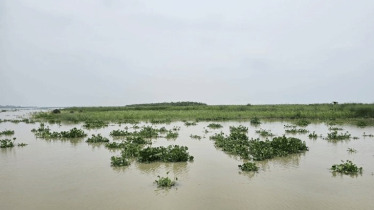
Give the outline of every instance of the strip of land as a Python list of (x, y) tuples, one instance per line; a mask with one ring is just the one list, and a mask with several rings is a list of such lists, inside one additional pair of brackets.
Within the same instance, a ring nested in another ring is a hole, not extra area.
[(95, 120), (117, 122), (154, 120), (165, 121), (185, 120), (208, 121), (241, 120), (249, 120), (254, 118), (265, 119), (283, 120), (288, 119), (304, 119), (328, 121), (330, 120), (351, 121), (358, 120), (373, 121), (374, 117), (374, 104), (360, 104), (356, 103), (338, 104), (290, 104), (268, 105), (207, 105), (203, 103), (189, 102), (177, 102), (173, 103), (140, 104), (117, 107), (72, 107), (61, 109), (61, 112), (56, 114), (52, 112), (37, 112), (33, 117), (37, 119), (60, 121), (82, 122), (86, 121)]

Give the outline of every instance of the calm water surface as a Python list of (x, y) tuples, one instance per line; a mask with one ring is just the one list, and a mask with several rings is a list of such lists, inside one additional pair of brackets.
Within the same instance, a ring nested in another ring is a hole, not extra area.
[[(0, 131), (7, 129), (15, 130), (16, 143), (28, 143), (26, 147), (19, 147), (0, 149), (0, 196), (1, 210), (46, 209), (202, 209), (337, 209), (374, 209), (374, 138), (362, 136), (363, 132), (374, 134), (373, 127), (359, 128), (347, 125), (338, 126), (361, 139), (345, 141), (331, 142), (322, 139), (310, 140), (307, 135), (291, 135), (306, 141), (309, 151), (299, 154), (257, 162), (260, 167), (259, 173), (246, 173), (238, 171), (238, 165), (244, 163), (241, 159), (227, 154), (214, 147), (214, 143), (208, 137), (221, 131), (229, 134), (229, 126), (243, 125), (249, 127), (249, 138), (259, 138), (255, 131), (260, 128), (269, 129), (276, 135), (284, 135), (284, 122), (266, 122), (257, 127), (253, 127), (247, 122), (221, 122), (224, 128), (215, 130), (209, 129), (210, 133), (204, 134), (205, 127), (210, 123), (199, 122), (197, 126), (186, 127), (181, 121), (167, 125), (163, 124), (154, 126), (170, 129), (174, 126), (180, 126), (179, 137), (175, 140), (158, 139), (153, 141), (153, 146), (177, 144), (188, 146), (190, 154), (196, 158), (193, 162), (181, 163), (160, 163), (142, 164), (134, 162), (128, 167), (114, 168), (110, 167), (110, 157), (121, 154), (119, 150), (111, 151), (105, 148), (103, 144), (89, 144), (85, 142), (86, 138), (70, 140), (51, 140), (37, 139), (30, 130), (39, 127), (39, 123), (31, 124), (0, 123)], [(334, 164), (348, 159), (364, 169), (362, 175), (353, 176), (334, 174), (328, 170)], [(164, 176), (170, 170), (169, 177), (178, 177), (177, 185), (169, 190), (158, 189), (154, 182), (158, 175)], [(113, 141), (109, 134), (112, 130), (121, 129), (128, 125), (112, 124), (106, 128), (94, 130), (84, 130), (90, 135), (99, 133)], [(27, 117), (28, 110), (0, 113), (0, 119), (14, 119), (21, 116)], [(326, 136), (329, 131), (325, 124), (310, 124), (307, 129)], [(53, 131), (69, 130), (74, 127), (83, 128), (82, 124), (49, 125)], [(206, 137), (199, 140), (189, 138), (190, 134)], [(355, 148), (358, 153), (348, 153), (347, 148)], [(1, 139), (8, 138), (1, 135)]]

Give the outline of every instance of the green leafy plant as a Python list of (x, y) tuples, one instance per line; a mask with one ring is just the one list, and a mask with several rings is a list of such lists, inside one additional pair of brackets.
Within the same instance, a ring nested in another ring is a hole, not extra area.
[(185, 121), (184, 125), (185, 124), (187, 126), (194, 126), (198, 124), (195, 122), (191, 122)]
[(167, 147), (159, 146), (161, 147), (147, 147), (139, 151), (139, 155), (138, 160), (140, 162), (152, 162), (156, 161), (167, 162), (185, 162), (189, 160), (194, 160), (193, 156), (190, 156), (188, 152), (188, 147), (184, 146), (175, 145), (171, 145)]
[(330, 132), (331, 131), (334, 131), (343, 130), (343, 128), (335, 127), (329, 127)]
[(303, 127), (305, 127), (309, 125), (310, 123), (311, 125), (311, 122), (305, 119), (302, 119), (298, 121), (297, 120), (296, 125)]
[(351, 162), (353, 161), (347, 160), (345, 163), (342, 159), (341, 163), (342, 162), (341, 164), (336, 164), (332, 166), (330, 170), (341, 173), (346, 174), (358, 173), (362, 173), (363, 170), (362, 167), (358, 167), (354, 164)]
[(261, 124), (260, 119), (258, 117), (254, 117), (250, 119), (250, 123), (253, 125), (257, 125)]
[(302, 133), (308, 133), (309, 131), (305, 129), (301, 128), (297, 129), (298, 128), (294, 128), (290, 129), (286, 129), (285, 132), (288, 133), (295, 134), (300, 133), (304, 134)]
[(255, 163), (249, 162), (245, 163), (241, 165), (238, 165), (239, 168), (243, 171), (258, 171), (259, 167), (257, 167)]
[(259, 128), (261, 129), (254, 131), (259, 134), (261, 135), (259, 136), (266, 137), (271, 137), (275, 135), (271, 133), (271, 130), (267, 130), (263, 129)]
[(230, 126), (229, 128), (231, 133), (235, 133), (238, 132), (243, 133), (247, 133), (248, 131), (248, 127), (247, 127), (240, 125), (236, 127), (234, 126)]
[(202, 137), (197, 135), (192, 135), (191, 133), (190, 138), (201, 140)]
[(168, 176), (169, 172), (167, 172), (167, 177), (162, 177), (158, 175), (158, 180), (155, 180), (155, 182), (159, 188), (160, 187), (169, 188), (175, 185), (177, 180), (179, 179), (176, 176), (172, 181)]
[(374, 135), (372, 134), (366, 134), (364, 131), (363, 136), (364, 137), (374, 137)]
[(87, 139), (86, 142), (91, 143), (107, 142), (109, 142), (109, 139), (105, 137), (101, 136), (101, 134), (95, 135), (96, 134), (92, 134), (92, 137)]
[(4, 139), (0, 140), (0, 148), (3, 148), (14, 147), (14, 142), (16, 138), (13, 138), (13, 140), (9, 139)]
[(351, 153), (356, 153), (358, 151), (352, 148), (348, 148), (348, 150), (347, 151)]
[(171, 129), (170, 132), (169, 130), (166, 136), (167, 139), (176, 139), (177, 138), (179, 134), (177, 132), (173, 132)]
[(113, 156), (111, 158), (111, 166), (116, 167), (126, 166), (130, 165), (130, 163), (125, 157), (121, 156), (117, 157)]
[(213, 129), (218, 129), (223, 127), (221, 124), (213, 123), (210, 124), (206, 127)]
[(327, 139), (330, 140), (346, 140), (351, 138), (351, 136), (348, 132), (348, 130), (346, 133), (342, 133), (338, 134), (339, 133), (335, 130), (336, 131), (333, 131), (329, 133), (328, 134)]
[(314, 139), (318, 138), (318, 136), (315, 132), (314, 130), (311, 134), (310, 133), (308, 137), (312, 139)]
[(87, 129), (99, 128), (103, 127), (107, 127), (109, 123), (103, 121), (97, 120), (88, 120), (90, 121), (86, 121), (83, 126), (84, 127)]
[(0, 135), (14, 135), (15, 131), (14, 133), (14, 130), (5, 130), (1, 132), (0, 131)]

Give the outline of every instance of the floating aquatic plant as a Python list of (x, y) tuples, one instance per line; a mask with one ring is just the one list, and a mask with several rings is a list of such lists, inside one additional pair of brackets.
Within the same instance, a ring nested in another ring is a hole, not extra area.
[(356, 153), (358, 151), (352, 148), (348, 148), (347, 151), (351, 153)]
[(236, 127), (234, 126), (230, 126), (229, 128), (231, 133), (239, 132), (243, 133), (247, 133), (248, 131), (248, 127), (247, 127), (240, 125)]
[(184, 146), (175, 145), (171, 145), (167, 147), (159, 146), (161, 147), (147, 147), (141, 150), (140, 149), (138, 160), (140, 162), (152, 162), (156, 161), (167, 162), (184, 162), (195, 159), (194, 158), (194, 157), (189, 155), (188, 151), (188, 147)]
[(336, 164), (332, 166), (330, 170), (341, 173), (346, 174), (362, 173), (363, 170), (362, 167), (357, 167), (352, 161), (348, 160), (345, 163), (342, 159), (341, 163), (342, 162), (341, 164)]
[(308, 133), (309, 131), (305, 129), (301, 128), (297, 129), (298, 128), (294, 128), (290, 129), (286, 129), (285, 132), (288, 133), (294, 134), (301, 133)]
[(92, 134), (92, 137), (87, 139), (86, 142), (93, 143), (105, 142), (109, 142), (109, 139), (105, 137), (101, 136), (101, 134), (95, 135), (96, 134)]
[(202, 137), (197, 135), (192, 135), (191, 133), (190, 138), (201, 140)]
[(85, 127), (87, 129), (99, 128), (103, 127), (107, 127), (109, 123), (107, 122), (102, 121), (98, 120), (89, 120), (91, 121), (86, 121), (84, 125), (82, 126)]
[(162, 177), (158, 175), (158, 180), (155, 180), (155, 182), (159, 188), (160, 187), (169, 188), (175, 185), (177, 180), (179, 179), (176, 176), (172, 181), (168, 176), (169, 172), (166, 172), (167, 176), (166, 177)]
[(254, 117), (250, 119), (250, 123), (253, 125), (257, 125), (261, 124), (260, 119), (258, 117)]
[(14, 133), (14, 130), (5, 130), (1, 132), (0, 131), (0, 135), (14, 135), (15, 131)]
[(255, 163), (249, 162), (245, 163), (241, 165), (238, 165), (239, 168), (243, 171), (258, 171), (259, 167), (257, 167)]
[(261, 129), (254, 131), (259, 134), (261, 135), (259, 136), (266, 137), (271, 137), (275, 135), (271, 133), (271, 130), (267, 130), (263, 129), (259, 128)]
[(348, 133), (348, 130), (346, 133), (342, 133), (338, 134), (339, 133), (335, 130), (336, 131), (333, 131), (329, 133), (328, 134), (327, 139), (330, 140), (347, 140), (351, 138), (351, 134)]
[(210, 124), (206, 127), (208, 127), (212, 129), (218, 129), (223, 127), (221, 124), (213, 123)]

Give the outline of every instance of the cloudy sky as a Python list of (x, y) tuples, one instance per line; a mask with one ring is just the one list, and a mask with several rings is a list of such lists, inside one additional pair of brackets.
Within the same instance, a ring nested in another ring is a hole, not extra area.
[(374, 103), (374, 0), (230, 0), (192, 0), (186, 1), (162, 0), (0, 0), (0, 104), (47, 106), (114, 106), (138, 103), (177, 101), (197, 101), (212, 104), (248, 104), (311, 103), (328, 103), (332, 101)]

